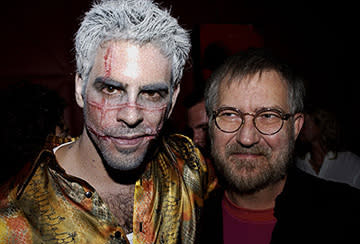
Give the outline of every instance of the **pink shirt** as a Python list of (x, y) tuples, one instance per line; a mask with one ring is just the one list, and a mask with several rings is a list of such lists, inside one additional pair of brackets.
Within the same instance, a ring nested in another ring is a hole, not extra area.
[(223, 232), (224, 244), (233, 244), (237, 243), (246, 244), (266, 244), (270, 243), (273, 229), (276, 223), (276, 219), (273, 214), (274, 210), (273, 209), (259, 210), (252, 210), (241, 208), (237, 206), (229, 200), (225, 193), (222, 201), (223, 221)]

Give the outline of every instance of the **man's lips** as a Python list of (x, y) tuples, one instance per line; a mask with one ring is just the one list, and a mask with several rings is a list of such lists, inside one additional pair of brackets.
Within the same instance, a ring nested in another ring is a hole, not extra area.
[(126, 147), (128, 146), (130, 147), (138, 145), (144, 142), (146, 142), (154, 138), (156, 136), (152, 135), (142, 135), (140, 136), (128, 136), (130, 137), (124, 136), (117, 137), (109, 136), (105, 136), (105, 138), (109, 139), (111, 142), (117, 145), (122, 147)]
[(264, 155), (262, 154), (245, 153), (233, 153), (229, 156), (240, 159), (256, 159), (260, 157), (264, 157)]
[(129, 135), (113, 135), (101, 134), (99, 133), (95, 130), (90, 127), (88, 127), (89, 131), (95, 135), (100, 139), (106, 140), (110, 140), (113, 143), (121, 147), (125, 147), (127, 146), (132, 147), (138, 145), (143, 142), (146, 142), (152, 139), (157, 135), (153, 134), (149, 134)]

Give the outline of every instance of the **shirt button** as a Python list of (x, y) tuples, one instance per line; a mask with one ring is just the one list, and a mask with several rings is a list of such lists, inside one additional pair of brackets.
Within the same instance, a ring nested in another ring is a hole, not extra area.
[(120, 239), (121, 237), (122, 236), (120, 231), (116, 231), (115, 233), (115, 237), (116, 239)]
[(92, 192), (88, 191), (86, 193), (85, 191), (85, 195), (87, 198), (91, 198), (92, 196)]

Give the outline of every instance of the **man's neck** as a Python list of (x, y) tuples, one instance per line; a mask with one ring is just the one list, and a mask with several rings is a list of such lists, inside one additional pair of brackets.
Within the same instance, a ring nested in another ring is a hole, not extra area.
[(93, 187), (94, 187), (101, 198), (107, 205), (125, 232), (128, 233), (132, 232), (133, 212), (133, 206), (135, 186), (134, 184), (122, 184), (115, 180), (110, 176), (103, 163), (101, 158), (85, 130), (84, 131), (81, 137), (73, 143), (62, 147), (56, 152), (56, 157), (60, 165), (65, 170), (67, 174), (83, 179)]
[(106, 188), (106, 186), (115, 185), (122, 185), (117, 182), (111, 177), (109, 175), (100, 156), (85, 130), (84, 130), (82, 134), (78, 140), (73, 143), (60, 148), (55, 154), (58, 161), (61, 167), (65, 170), (67, 174), (78, 177), (86, 181), (91, 185), (97, 189)]
[(286, 177), (278, 182), (269, 186), (266, 188), (252, 194), (240, 194), (234, 191), (226, 190), (225, 193), (230, 200), (236, 205), (242, 208), (254, 210), (261, 210), (270, 209), (275, 207), (275, 202), (276, 198), (282, 191), (285, 185)]

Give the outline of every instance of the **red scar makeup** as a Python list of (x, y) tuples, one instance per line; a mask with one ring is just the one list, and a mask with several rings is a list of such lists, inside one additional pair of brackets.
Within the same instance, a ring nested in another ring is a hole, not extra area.
[(110, 111), (113, 110), (117, 110), (119, 111), (124, 108), (136, 108), (140, 110), (144, 110), (147, 112), (160, 112), (164, 110), (167, 106), (167, 104), (162, 105), (158, 107), (150, 108), (142, 105), (129, 103), (126, 103), (114, 105), (109, 105), (103, 100), (107, 100), (103, 98), (102, 103), (100, 104), (93, 101), (88, 101), (87, 103), (94, 108), (100, 110)]
[[(113, 124), (114, 122), (113, 123), (114, 118), (116, 118), (117, 113), (121, 112), (121, 110), (130, 108), (131, 109), (136, 109), (144, 112), (149, 114), (153, 113), (160, 114), (158, 113), (163, 113), (166, 109), (167, 108), (167, 104), (154, 108), (149, 108), (141, 105), (129, 103), (125, 103), (121, 104), (111, 105), (107, 103), (107, 99), (103, 98), (102, 99), (101, 103), (99, 103), (92, 101), (88, 100), (87, 103), (89, 107), (92, 107), (89, 111), (97, 117), (100, 115), (100, 126), (103, 128), (107, 128)], [(155, 129), (157, 130), (147, 132), (147, 133), (152, 134), (157, 134), (159, 130)]]
[(105, 77), (110, 77), (111, 73), (112, 65), (113, 49), (112, 46), (111, 46), (106, 49), (106, 54), (104, 56), (104, 63)]
[(95, 59), (94, 65), (89, 77), (89, 81), (86, 91), (84, 109), (85, 126), (106, 160), (116, 164), (132, 164), (144, 157), (150, 141), (158, 136), (167, 116), (166, 112), (169, 108), (172, 97), (170, 93), (171, 75), (171, 66), (168, 58), (163, 55), (157, 47), (148, 44), (141, 46), (123, 41), (107, 42), (101, 46)]

